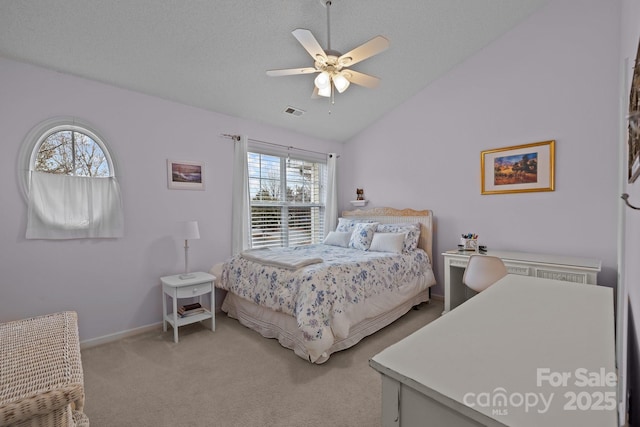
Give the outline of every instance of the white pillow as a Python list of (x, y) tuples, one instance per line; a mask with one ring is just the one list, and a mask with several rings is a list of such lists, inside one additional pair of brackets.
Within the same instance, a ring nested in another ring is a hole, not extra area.
[(390, 224), (379, 224), (376, 231), (380, 232), (394, 233), (401, 232), (406, 234), (403, 251), (408, 252), (414, 251), (417, 247), (419, 242), (420, 230), (420, 223), (392, 223)]
[(344, 247), (348, 247), (352, 232), (342, 232), (330, 231), (323, 241), (324, 244), (329, 245)]
[(371, 244), (369, 248), (370, 251), (388, 252), (397, 253), (402, 253), (405, 239), (406, 233), (378, 233), (376, 232), (373, 236)]

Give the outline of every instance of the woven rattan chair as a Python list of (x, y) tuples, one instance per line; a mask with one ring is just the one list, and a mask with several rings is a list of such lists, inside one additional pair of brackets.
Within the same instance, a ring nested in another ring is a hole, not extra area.
[(63, 312), (0, 324), (0, 426), (72, 426), (89, 427), (89, 420), (83, 412), (84, 399), (83, 375), (77, 325), (77, 316), (75, 312)]

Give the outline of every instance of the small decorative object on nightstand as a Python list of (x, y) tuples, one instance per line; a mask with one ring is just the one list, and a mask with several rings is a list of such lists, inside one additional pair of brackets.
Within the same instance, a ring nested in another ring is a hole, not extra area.
[[(163, 294), (163, 331), (167, 332), (167, 323), (172, 325), (174, 332), (174, 342), (178, 344), (178, 328), (181, 326), (210, 319), (211, 323), (211, 330), (215, 332), (215, 294), (213, 284), (215, 276), (202, 272), (194, 272), (192, 278), (185, 279), (179, 275), (167, 276), (161, 278)], [(178, 314), (178, 299), (198, 297), (199, 303), (202, 304), (202, 297), (207, 294), (211, 295), (209, 308), (205, 308), (203, 312), (183, 317)], [(172, 312), (167, 314), (167, 296), (172, 297)]]

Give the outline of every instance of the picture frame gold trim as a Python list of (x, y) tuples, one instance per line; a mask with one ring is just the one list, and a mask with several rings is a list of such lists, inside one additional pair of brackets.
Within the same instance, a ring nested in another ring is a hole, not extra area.
[(204, 162), (188, 161), (180, 161), (167, 159), (167, 171), (168, 189), (195, 190), (205, 190), (204, 177)]
[[(495, 149), (481, 151), (481, 195), (552, 191), (555, 191), (555, 140), (544, 141)], [(507, 166), (505, 162), (511, 159), (523, 158), (524, 156), (528, 157), (529, 170), (525, 171), (521, 170), (513, 172), (513, 167)]]

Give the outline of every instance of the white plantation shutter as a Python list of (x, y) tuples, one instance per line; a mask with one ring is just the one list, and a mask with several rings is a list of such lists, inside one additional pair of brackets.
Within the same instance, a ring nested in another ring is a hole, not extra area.
[(273, 246), (296, 246), (322, 242), (324, 235), (324, 190), (326, 182), (326, 164), (321, 161), (296, 159), (283, 155), (248, 152), (248, 164), (251, 211), (251, 232), (253, 248)]

